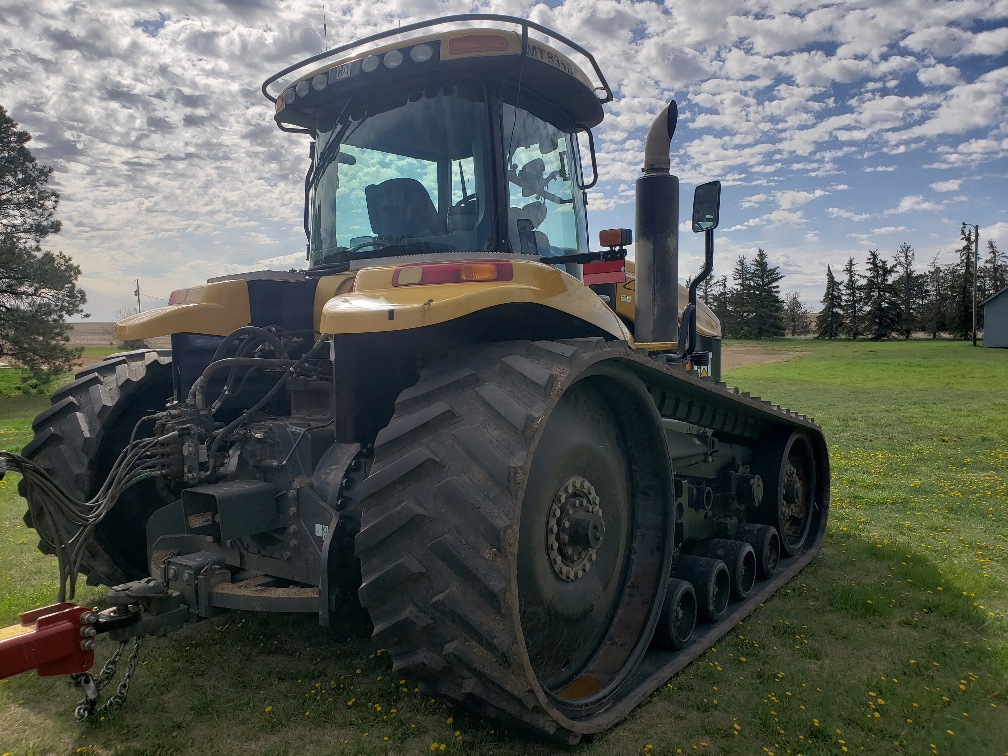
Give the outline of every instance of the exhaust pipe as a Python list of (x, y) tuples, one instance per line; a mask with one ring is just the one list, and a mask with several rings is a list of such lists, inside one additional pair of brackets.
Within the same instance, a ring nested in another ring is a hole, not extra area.
[(671, 101), (656, 118), (646, 140), (643, 175), (636, 182), (635, 258), (636, 266), (635, 341), (646, 343), (675, 341), (678, 336), (678, 248), (679, 178), (670, 174), (669, 146), (677, 124), (678, 111), (675, 101)]

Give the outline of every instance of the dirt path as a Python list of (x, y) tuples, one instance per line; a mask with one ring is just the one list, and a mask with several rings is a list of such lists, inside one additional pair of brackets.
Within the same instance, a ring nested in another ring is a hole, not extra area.
[(784, 351), (776, 348), (766, 347), (749, 343), (722, 345), (722, 370), (728, 370), (739, 367), (788, 361), (801, 355), (801, 351)]

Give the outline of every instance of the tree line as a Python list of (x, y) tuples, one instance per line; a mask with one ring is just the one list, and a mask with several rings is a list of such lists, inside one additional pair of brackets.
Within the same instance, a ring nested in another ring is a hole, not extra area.
[[(820, 339), (871, 339), (908, 338), (917, 331), (933, 337), (970, 338), (973, 321), (973, 228), (963, 225), (957, 262), (940, 266), (936, 255), (924, 269), (915, 268), (916, 251), (907, 242), (900, 245), (892, 259), (887, 259), (876, 250), (869, 250), (862, 269), (852, 256), (837, 276), (828, 265), (821, 311), (814, 318), (797, 292), (781, 293), (782, 272), (770, 263), (767, 253), (760, 247), (751, 260), (740, 255), (730, 276), (708, 277), (700, 286), (700, 295), (720, 321), (724, 338), (761, 339), (812, 334)], [(995, 241), (988, 239), (986, 253), (977, 264), (977, 329), (983, 329), (982, 302), (1008, 286), (1008, 257), (998, 249)]]
[[(924, 332), (934, 339), (943, 334), (962, 339), (971, 337), (973, 323), (974, 253), (972, 229), (964, 224), (960, 230), (962, 245), (957, 249), (959, 261), (940, 266), (936, 255), (925, 269), (914, 268), (915, 251), (908, 243), (901, 244), (890, 262), (875, 250), (869, 250), (863, 271), (859, 270), (853, 257), (849, 257), (839, 280), (828, 265), (825, 291), (815, 325), (815, 336), (822, 339), (840, 338), (881, 340), (896, 337), (907, 339), (915, 332)], [(993, 240), (988, 240), (986, 255), (977, 267), (977, 329), (983, 329), (983, 310), (979, 304), (1008, 286), (1008, 260)]]

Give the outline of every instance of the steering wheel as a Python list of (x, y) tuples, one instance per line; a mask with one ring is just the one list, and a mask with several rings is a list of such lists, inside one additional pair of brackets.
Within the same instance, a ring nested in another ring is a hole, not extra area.
[(472, 193), (464, 196), (459, 200), (452, 205), (452, 209), (461, 208), (474, 201), (477, 197), (477, 191)]

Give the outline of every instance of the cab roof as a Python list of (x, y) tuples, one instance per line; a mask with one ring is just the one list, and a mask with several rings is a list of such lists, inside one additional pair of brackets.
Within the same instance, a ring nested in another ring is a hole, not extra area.
[[(603, 119), (602, 105), (612, 100), (612, 92), (593, 56), (577, 44), (542, 26), (522, 18), (490, 14), (470, 14), (443, 17), (376, 34), (301, 61), (268, 78), (262, 85), (263, 94), (275, 104), (275, 120), (283, 130), (312, 131), (316, 114), (336, 97), (422, 79), (433, 80), (473, 74), (533, 92), (562, 111), (576, 126), (592, 128)], [(587, 64), (588, 71), (572, 59), (570, 55)], [(549, 41), (530, 38), (532, 31)]]

